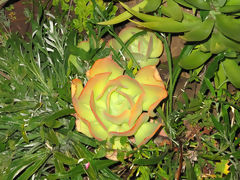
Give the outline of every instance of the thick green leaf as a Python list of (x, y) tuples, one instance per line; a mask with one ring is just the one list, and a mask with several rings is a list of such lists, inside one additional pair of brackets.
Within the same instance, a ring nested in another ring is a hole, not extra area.
[(161, 17), (149, 15), (137, 12), (131, 9), (126, 5), (122, 3), (121, 3), (124, 8), (125, 8), (135, 16), (144, 21), (147, 21), (145, 22), (139, 22), (131, 21), (138, 25), (154, 30), (165, 32), (183, 32), (191, 30), (191, 28), (198, 22), (194, 21), (178, 22), (171, 18)]
[(161, 6), (161, 12), (165, 15), (177, 21), (182, 21), (183, 17), (183, 12), (181, 8), (175, 1), (171, 0), (167, 0), (167, 6)]
[(177, 33), (181, 32), (185, 32), (191, 30), (194, 25), (196, 25), (196, 23), (195, 22), (191, 23), (191, 22), (182, 23), (174, 20), (170, 18), (163, 17), (159, 17), (158, 21), (148, 22), (142, 22), (130, 21), (140, 26), (150, 29), (162, 32)]
[(140, 8), (140, 11), (143, 11), (145, 13), (152, 12), (156, 10), (157, 10), (157, 8), (161, 5), (162, 1), (163, 0), (148, 0), (148, 2), (144, 8)]
[(227, 0), (216, 0), (212, 1), (213, 6), (217, 8), (224, 6)]
[(179, 4), (181, 4), (183, 6), (190, 8), (195, 8), (190, 4), (188, 3), (184, 0), (173, 0)]
[(210, 3), (208, 1), (198, 0), (185, 0), (186, 2), (199, 9), (208, 10), (210, 10)]
[(225, 6), (224, 6), (220, 8), (219, 9), (220, 12), (225, 13), (233, 13), (240, 12), (240, 5), (227, 5)]
[(236, 61), (237, 60), (231, 59), (225, 59), (225, 62), (224, 60), (222, 64), (226, 75), (230, 81), (236, 88), (240, 88), (240, 80), (239, 76), (240, 72), (240, 67)]
[(238, 41), (240, 41), (240, 32), (239, 34), (240, 24), (239, 19), (236, 19), (232, 16), (228, 16), (223, 14), (219, 14), (217, 15), (216, 16), (216, 25), (217, 29), (223, 33), (223, 34), (231, 39)]
[(183, 36), (179, 36), (183, 39), (187, 41), (202, 41), (208, 38), (211, 33), (214, 26), (214, 20), (213, 20), (209, 18), (207, 19), (201, 23), (200, 22), (197, 26), (193, 27), (191, 31), (184, 33), (184, 35)]
[(238, 0), (227, 0), (226, 5), (225, 3), (226, 6), (231, 5), (240, 5), (240, 1)]
[(187, 69), (194, 69), (200, 66), (206, 62), (212, 55), (211, 53), (207, 53), (203, 52), (198, 49), (194, 49), (196, 50), (193, 50), (191, 54), (188, 56), (184, 57), (180, 59), (179, 64), (182, 68)]
[[(121, 14), (118, 16), (117, 16), (110, 20), (103, 22), (98, 23), (98, 24), (103, 25), (111, 25), (120, 23), (132, 17), (132, 14), (126, 11), (125, 12)], [(141, 7), (142, 8), (144, 8), (147, 4), (147, 2), (149, 1), (145, 0), (135, 6), (131, 8), (135, 11), (139, 11)]]

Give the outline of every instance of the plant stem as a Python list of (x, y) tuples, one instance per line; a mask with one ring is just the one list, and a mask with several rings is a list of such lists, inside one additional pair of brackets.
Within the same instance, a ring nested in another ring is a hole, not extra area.
[(173, 101), (172, 103), (173, 93), (174, 88), (173, 85), (173, 76), (172, 61), (172, 57), (169, 45), (166, 37), (164, 36), (165, 37), (160, 36), (157, 32), (156, 34), (161, 40), (163, 42), (167, 57), (168, 66), (169, 72), (169, 78), (168, 93), (169, 101), (166, 103), (168, 104), (167, 107), (167, 117), (172, 111), (172, 105)]

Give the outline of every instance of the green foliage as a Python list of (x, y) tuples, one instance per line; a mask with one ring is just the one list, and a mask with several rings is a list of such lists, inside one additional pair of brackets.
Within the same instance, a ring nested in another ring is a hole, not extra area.
[[(72, 14), (74, 18), (72, 20), (72, 26), (80, 32), (87, 30), (87, 24), (86, 24), (89, 19), (93, 19), (94, 7), (94, 6), (91, 0), (53, 0), (53, 3), (52, 1), (53, 6), (58, 6), (59, 4), (63, 12), (67, 12), (69, 16), (71, 14)], [(105, 4), (103, 0), (96, 0), (96, 2), (98, 6), (101, 10), (102, 12), (106, 7), (106, 2)], [(111, 12), (109, 12), (110, 17), (111, 16), (115, 14), (117, 9), (117, 8), (115, 5)]]
[[(158, 22), (166, 22), (166, 18), (171, 18), (172, 32), (179, 32), (181, 28), (186, 30), (182, 31), (183, 38), (189, 39), (196, 38), (191, 43), (183, 48), (179, 57), (173, 58), (170, 50), (171, 42), (171, 34), (154, 33), (162, 40), (167, 57), (169, 80), (166, 84), (168, 89), (168, 97), (157, 110), (157, 118), (161, 117), (165, 125), (164, 129), (169, 137), (158, 135), (141, 148), (137, 148), (132, 144), (133, 151), (118, 151), (117, 157), (121, 163), (106, 159), (107, 152), (112, 150), (107, 147), (105, 141), (99, 142), (75, 131), (75, 118), (71, 115), (75, 112), (72, 106), (70, 91), (70, 83), (73, 78), (77, 77), (86, 82), (85, 73), (97, 59), (107, 56), (112, 51), (113, 57), (119, 65), (125, 69), (127, 74), (134, 77), (132, 68), (134, 60), (130, 64), (122, 63), (120, 52), (104, 47), (106, 43), (99, 40), (105, 35), (110, 34), (121, 44), (123, 50), (131, 57), (131, 53), (127, 48), (128, 43), (123, 43), (114, 30), (112, 26), (99, 26), (98, 22), (109, 20), (112, 16), (110, 12), (115, 12), (113, 3), (103, 5), (108, 8), (103, 10), (94, 0), (87, 4), (89, 15), (80, 19), (80, 14), (76, 14), (77, 21), (85, 22), (82, 28), (69, 26), (72, 20), (67, 11), (73, 12), (77, 5), (75, 0), (71, 6), (69, 1), (54, 1), (55, 8), (60, 2), (63, 11), (63, 15), (49, 13), (48, 9), (41, 4), (36, 4), (40, 7), (38, 17), (34, 20), (33, 15), (30, 11), (26, 11), (34, 33), (28, 35), (28, 42), (17, 35), (8, 33), (1, 39), (0, 50), (0, 173), (2, 179), (83, 179), (87, 177), (93, 179), (172, 179), (178, 178), (185, 179), (239, 179), (240, 159), (239, 147), (240, 141), (239, 135), (240, 125), (240, 92), (236, 89), (230, 90), (226, 83), (229, 81), (238, 88), (239, 49), (238, 34), (233, 34), (238, 23), (226, 31), (226, 24), (232, 23), (239, 17), (239, 0), (198, 1), (180, 0), (167, 0), (167, 6), (163, 8), (157, 0), (146, 0), (119, 17), (118, 21), (125, 20), (140, 11), (145, 13), (154, 11), (154, 18), (158, 19), (162, 13), (166, 16)], [(187, 80), (181, 94), (176, 97), (175, 90), (184, 65), (190, 76)], [(199, 92), (191, 96), (188, 92), (192, 84), (199, 86)], [(180, 5), (193, 9), (194, 14), (201, 16), (199, 17), (181, 11)], [(202, 28), (207, 28), (199, 34), (197, 28), (189, 30), (187, 24), (196, 24)], [(88, 49), (79, 46), (79, 42), (86, 39), (90, 40)], [(1, 28), (8, 27), (9, 23), (2, 13), (0, 23), (5, 23)], [(123, 146), (127, 143), (132, 143), (126, 137), (121, 137), (120, 142)], [(88, 35), (78, 36), (81, 28), (88, 31)], [(215, 16), (213, 30), (208, 34), (212, 24), (212, 19), (206, 18)], [(206, 63), (211, 53), (212, 58), (206, 69)], [(153, 16), (140, 15), (145, 19)], [(181, 27), (174, 27), (182, 22)], [(222, 15), (218, 17), (215, 11)], [(1, 31), (2, 36), (6, 31)], [(65, 23), (68, 17), (69, 23)], [(91, 165), (86, 168), (87, 163)]]
[[(236, 78), (238, 75), (240, 70), (239, 61), (240, 44), (239, 43), (239, 16), (240, 6), (239, 2), (222, 0), (223, 1), (218, 1), (212, 0), (208, 1), (194, 0), (196, 1), (184, 0), (178, 1), (168, 0), (166, 2), (167, 6), (160, 6), (158, 15), (148, 15), (144, 10), (142, 14), (141, 9), (133, 8), (129, 8), (126, 4), (121, 3), (124, 8), (133, 15), (145, 22), (139, 22), (131, 21), (140, 26), (154, 30), (167, 33), (181, 33), (180, 37), (186, 41), (195, 44), (196, 46), (189, 56), (184, 58), (180, 59), (179, 64), (183, 69), (194, 69), (199, 67), (204, 64), (213, 56), (220, 53), (223, 53), (225, 57), (225, 62), (223, 59), (224, 72), (223, 76), (227, 77), (230, 82), (237, 88), (239, 88), (240, 80)], [(120, 22), (119, 20), (120, 16), (118, 16), (109, 21), (99, 23), (104, 25), (115, 24), (127, 20), (122, 17)], [(194, 15), (188, 12), (184, 12), (181, 6), (192, 9)], [(144, 5), (151, 3), (155, 3), (155, 0), (146, 0)], [(227, 60), (229, 56), (230, 51), (232, 61)], [(155, 11), (155, 8), (150, 8), (148, 12)], [(227, 71), (230, 69), (236, 69), (233, 71)]]
[(9, 36), (9, 32), (8, 34), (10, 26), (10, 21), (7, 17), (4, 11), (4, 9), (0, 9), (0, 45), (5, 46), (7, 40)]
[[(0, 48), (0, 109), (0, 173), (3, 179), (27, 179), (32, 178), (41, 179), (45, 178), (50, 179), (62, 179), (77, 178), (82, 179), (85, 175), (92, 179), (97, 179), (98, 176), (116, 179), (116, 176), (107, 168), (116, 163), (110, 160), (102, 160), (98, 158), (93, 158), (95, 153), (90, 151), (88, 148), (96, 148), (100, 145), (95, 141), (75, 132), (75, 118), (71, 115), (75, 112), (71, 105), (71, 100), (70, 87), (71, 79), (78, 75), (84, 80), (86, 71), (92, 62), (92, 57), (84, 58), (80, 55), (81, 49), (77, 48), (78, 37), (76, 31), (73, 30), (69, 31), (69, 26), (63, 26), (61, 17), (56, 17), (48, 12), (43, 11), (41, 3), (37, 5), (41, 10), (35, 21), (29, 12), (29, 19), (32, 25), (33, 33), (28, 36), (28, 41), (24, 40), (16, 34), (11, 34), (7, 40), (5, 45)], [(77, 70), (71, 63), (69, 58), (72, 53), (76, 56), (76, 63), (82, 67), (82, 73)], [(91, 49), (92, 54), (96, 55), (98, 48)], [(84, 167), (86, 163), (91, 163), (88, 168)], [(98, 57), (103, 53), (99, 51)]]

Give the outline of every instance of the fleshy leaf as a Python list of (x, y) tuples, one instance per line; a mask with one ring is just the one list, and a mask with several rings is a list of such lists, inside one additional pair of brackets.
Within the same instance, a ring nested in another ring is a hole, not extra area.
[(142, 31), (144, 30), (136, 27), (128, 26), (130, 27), (127, 27), (121, 30), (119, 34), (120, 39), (125, 43), (135, 34), (141, 31)]
[(130, 76), (123, 75), (113, 80), (109, 81), (105, 88), (103, 92), (105, 93), (108, 88), (112, 86), (116, 87), (117, 86), (119, 91), (123, 92), (124, 93), (130, 97), (134, 102), (135, 103), (137, 99), (138, 96), (144, 92), (141, 86), (136, 80), (129, 77)]
[(93, 137), (89, 131), (89, 127), (81, 120), (81, 118), (76, 115), (75, 118), (76, 116), (76, 130), (88, 136), (89, 137)]
[(125, 110), (125, 111), (120, 114), (121, 115), (114, 116), (104, 111), (103, 114), (106, 120), (112, 122), (114, 124), (120, 125), (120, 124), (124, 123), (128, 123), (128, 122), (130, 115), (130, 110)]
[[(107, 21), (98, 23), (98, 24), (103, 25), (111, 25), (120, 23), (132, 17), (132, 14), (126, 11), (125, 12), (121, 14), (118, 16), (114, 17), (114, 18)], [(144, 8), (147, 4), (147, 2), (149, 1), (145, 0), (143, 1), (132, 8), (133, 10), (137, 11), (141, 8)]]
[(100, 59), (96, 61), (92, 67), (86, 74), (88, 78), (89, 79), (98, 74), (102, 73), (111, 72), (111, 76), (108, 78), (113, 79), (121, 75), (122, 75), (124, 70), (114, 61), (113, 61), (111, 57), (105, 57), (107, 58)]
[(154, 116), (153, 110), (161, 101), (163, 99), (166, 97), (167, 97), (167, 92), (165, 88), (164, 84), (155, 66), (147, 66), (143, 68), (139, 70), (140, 71), (136, 74), (135, 78), (142, 86), (144, 90), (145, 94), (143, 102), (143, 110), (147, 110), (148, 111), (150, 116)]
[(82, 83), (80, 79), (74, 79), (73, 81), (72, 79), (71, 90), (71, 94), (72, 98), (78, 98), (80, 95), (82, 91), (83, 87)]
[(132, 108), (131, 110), (131, 114), (129, 118), (129, 122), (128, 123), (130, 127), (134, 125), (132, 124), (134, 124), (141, 113), (143, 109), (143, 104), (144, 94), (145, 93), (141, 94), (138, 98), (136, 102)]
[(143, 124), (138, 130), (134, 136), (135, 136), (136, 144), (139, 148), (142, 144), (144, 144), (151, 139), (151, 138), (158, 130), (162, 125), (161, 123), (153, 123), (147, 122)]
[(134, 125), (130, 128), (129, 129), (129, 130), (123, 132), (115, 131), (116, 132), (112, 131), (108, 133), (111, 134), (113, 136), (130, 136), (134, 134), (135, 134), (135, 132), (140, 128), (138, 127), (142, 127), (140, 126), (149, 119), (149, 117), (147, 113), (142, 113), (138, 119), (136, 121)]
[(164, 84), (162, 80), (156, 67), (157, 66), (147, 66), (145, 67), (140, 69), (137, 74), (136, 73), (135, 80), (136, 80), (141, 84), (155, 85), (160, 86), (160, 87), (165, 88)]
[(94, 93), (92, 92), (90, 99), (90, 106), (91, 110), (95, 117), (98, 123), (102, 126), (105, 131), (108, 131), (108, 129), (112, 124), (112, 123), (103, 118), (102, 118), (101, 114), (102, 116), (103, 109), (99, 108), (97, 108), (94, 100)]
[(141, 84), (145, 84), (154, 85), (161, 86), (159, 87), (165, 88), (164, 84), (161, 77), (160, 76), (158, 71), (156, 67), (157, 66), (147, 66), (145, 67), (140, 69), (137, 74), (136, 73), (135, 80), (136, 80)]
[(87, 121), (87, 120), (82, 118), (81, 120), (84, 122), (89, 129), (89, 131), (91, 135), (92, 136), (96, 139), (100, 141), (107, 139), (108, 135), (107, 131), (105, 131), (103, 127), (96, 121), (92, 122)]
[(84, 88), (81, 92), (80, 96), (76, 98), (73, 97), (72, 100), (74, 108), (78, 116), (82, 118), (86, 119), (89, 121), (94, 121), (95, 119), (90, 107), (90, 97), (93, 90), (95, 95), (96, 94), (98, 95), (102, 90), (106, 84), (110, 73), (102, 73), (104, 74), (99, 74), (99, 75), (94, 77), (89, 80)]
[(143, 102), (143, 110), (147, 110), (150, 116), (155, 116), (155, 113), (154, 115), (153, 111), (156, 107), (163, 99), (167, 97), (167, 91), (163, 88), (159, 86), (153, 85), (142, 85), (143, 88), (145, 92), (145, 94)]

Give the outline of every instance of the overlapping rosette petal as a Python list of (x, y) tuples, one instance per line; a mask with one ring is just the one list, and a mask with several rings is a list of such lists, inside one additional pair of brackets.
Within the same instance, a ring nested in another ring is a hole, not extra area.
[(80, 79), (74, 79), (72, 82), (72, 100), (76, 113), (75, 115), (76, 119), (76, 130), (90, 137), (93, 137), (100, 141), (115, 136), (130, 136), (135, 138), (135, 142), (138, 147), (144, 144), (158, 131), (162, 124), (158, 122), (149, 119), (155, 115), (153, 111), (160, 102), (163, 99), (167, 96), (167, 92), (160, 76), (155, 66), (147, 66), (139, 70), (134, 79), (126, 75), (123, 75), (124, 71), (120, 66), (111, 59), (111, 57), (107, 57), (96, 61), (92, 67), (87, 73), (88, 81), (84, 88)]

